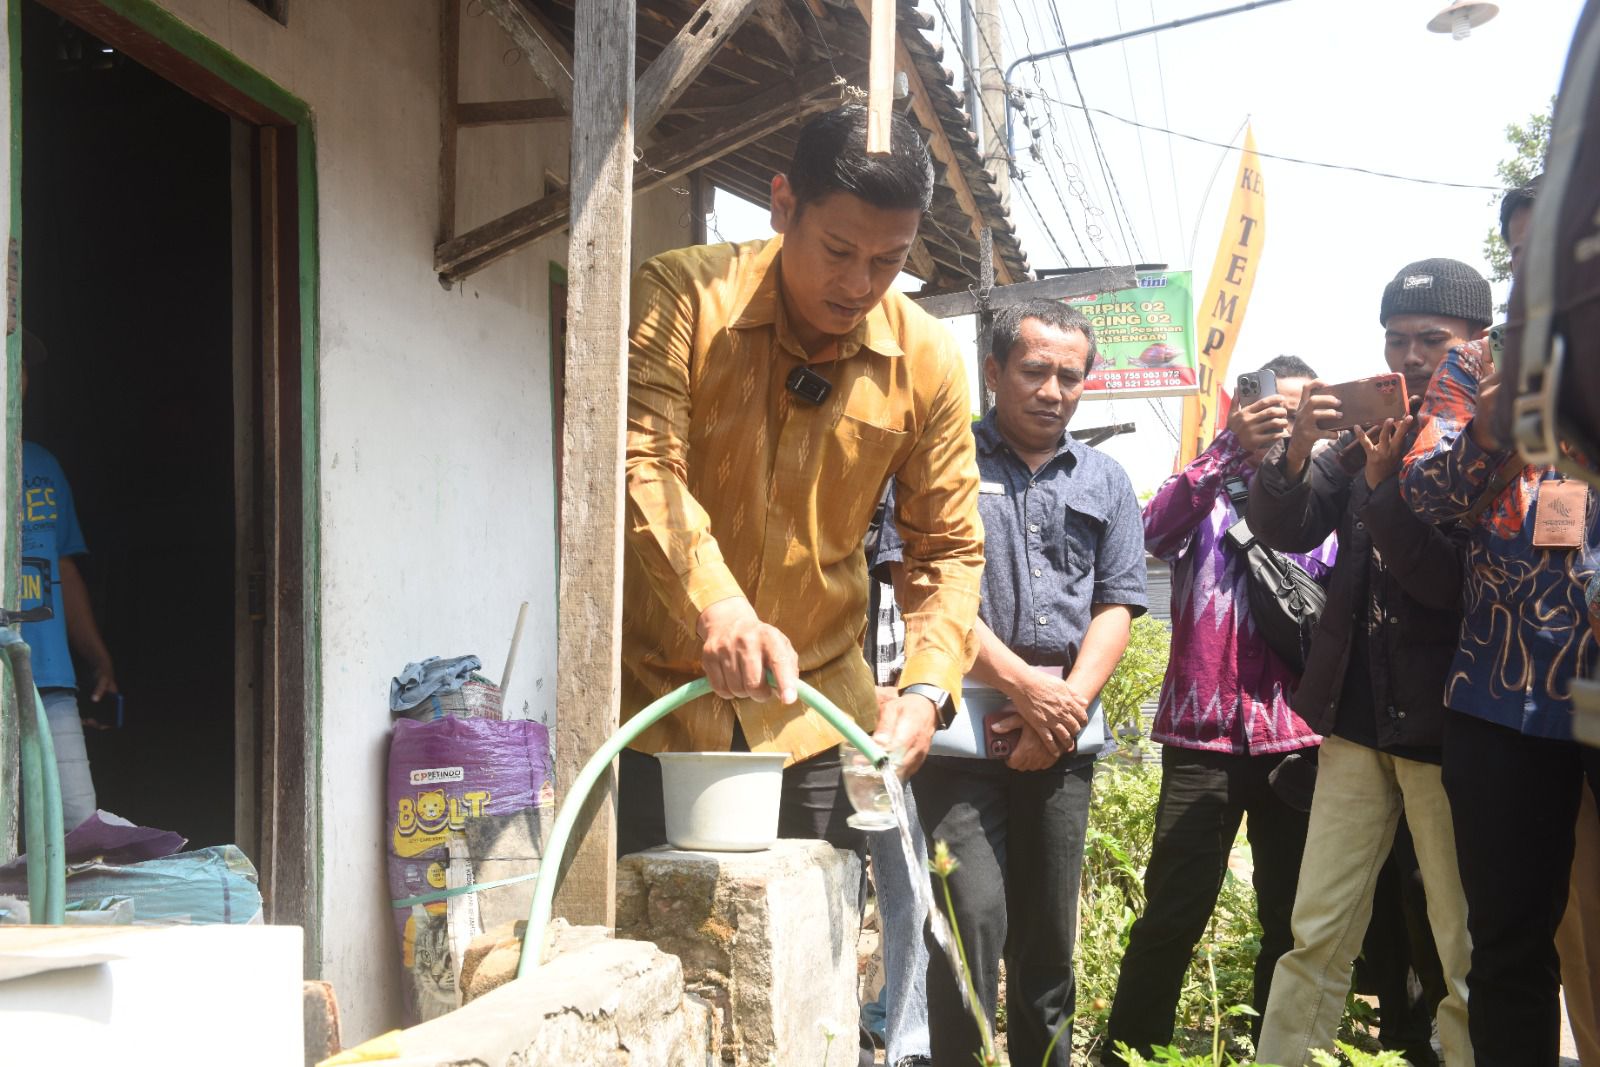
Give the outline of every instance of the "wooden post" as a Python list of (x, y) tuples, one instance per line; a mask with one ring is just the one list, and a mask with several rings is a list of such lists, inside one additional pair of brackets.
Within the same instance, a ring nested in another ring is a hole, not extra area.
[(892, 112), (894, 100), (894, 76), (896, 32), (896, 0), (871, 0), (868, 102), (867, 150), (869, 154), (888, 154), (891, 150)]
[(697, 170), (688, 174), (690, 239), (691, 244), (702, 245), (709, 242), (708, 219), (714, 209), (715, 188), (712, 182), (703, 170)]
[(1003, 74), (1002, 37), (1003, 29), (998, 0), (973, 0), (974, 26), (978, 50), (978, 71), (980, 83), (980, 106), (984, 114), (983, 133), (980, 143), (984, 163), (1003, 208), (1009, 210), (1010, 157), (1006, 138), (1007, 92)]
[(458, 128), (460, 0), (445, 0), (441, 10), (440, 55), (440, 121), (441, 131), (438, 241), (441, 243), (455, 237), (456, 205), (456, 175)]
[(984, 378), (984, 363), (992, 347), (994, 320), (994, 310), (990, 303), (990, 295), (995, 285), (995, 277), (992, 228), (985, 226), (980, 230), (980, 279), (978, 293), (977, 335), (976, 340), (979, 383), (979, 399), (980, 413), (986, 415), (994, 403), (994, 397)]
[[(624, 435), (634, 159), (635, 0), (585, 0), (576, 6), (570, 185), (572, 204), (568, 259), (567, 331), (558, 648), (556, 778), (562, 801), (584, 763), (619, 726), (624, 497)], [(585, 802), (571, 863), (556, 899), (556, 913), (574, 923), (615, 925), (615, 771), (613, 767)]]

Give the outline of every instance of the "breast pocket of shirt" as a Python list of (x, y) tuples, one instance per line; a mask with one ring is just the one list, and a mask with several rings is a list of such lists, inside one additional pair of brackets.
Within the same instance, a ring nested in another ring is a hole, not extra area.
[(909, 436), (905, 431), (891, 428), (842, 412), (833, 428), (830, 461), (822, 473), (825, 478), (832, 472), (848, 478), (861, 474), (887, 473), (891, 469)]
[(1059, 515), (1060, 528), (1057, 543), (1062, 554), (1061, 563), (1072, 574), (1093, 575), (1100, 546), (1109, 518), (1108, 510), (1097, 501), (1080, 497), (1067, 500)]
[(817, 475), (818, 505), (846, 519), (845, 528), (864, 531), (889, 475), (897, 466), (908, 438), (906, 431), (889, 428), (842, 412), (827, 437)]

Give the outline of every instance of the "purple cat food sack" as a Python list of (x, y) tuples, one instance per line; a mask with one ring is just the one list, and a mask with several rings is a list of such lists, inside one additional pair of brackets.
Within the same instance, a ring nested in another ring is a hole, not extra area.
[[(432, 721), (397, 720), (392, 731), (387, 790), (387, 842), (390, 895), (401, 952), (407, 1023), (427, 1021), (459, 1006), (457, 984), (462, 956), (471, 937), (501, 923), (526, 918), (554, 804), (548, 729), (533, 721), (445, 717)], [(495, 886), (472, 892), (469, 886)]]

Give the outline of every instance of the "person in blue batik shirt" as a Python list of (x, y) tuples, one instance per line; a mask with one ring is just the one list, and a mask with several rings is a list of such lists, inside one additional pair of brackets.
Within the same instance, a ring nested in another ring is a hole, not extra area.
[[(77, 699), (78, 683), (71, 653), (76, 650), (91, 674), (91, 703), (117, 691), (112, 660), (94, 619), (86, 586), (73, 558), (87, 553), (68, 482), (57, 459), (41, 445), (24, 440), (20, 519), (22, 535), (19, 602), (23, 612), (47, 604), (52, 612), (48, 619), (22, 624), (21, 634), (31, 649), (35, 684), (39, 690), (50, 724), (62, 794), (63, 826), (69, 830), (88, 818), (97, 807)], [(33, 334), (24, 331), (23, 393), (26, 397), (29, 366), (37, 366), (45, 356), (44, 346)]]

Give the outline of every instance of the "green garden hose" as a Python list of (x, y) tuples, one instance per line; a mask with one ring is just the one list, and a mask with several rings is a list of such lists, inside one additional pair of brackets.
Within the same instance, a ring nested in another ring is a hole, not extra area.
[[(542, 957), (545, 930), (548, 925), (568, 841), (587, 795), (620, 752), (648, 727), (690, 701), (710, 693), (710, 682), (702, 677), (655, 701), (629, 720), (603, 744), (576, 777), (555, 820), (539, 872), (519, 960), (518, 977), (523, 977), (539, 963), (533, 957)], [(796, 686), (799, 700), (820, 714), (877, 767), (883, 767), (890, 757), (854, 720), (813, 687), (801, 680)]]
[(28, 860), (27, 869), (30, 921), (38, 925), (62, 925), (65, 920), (65, 885), (64, 834), (61, 793), (52, 737), (42, 699), (33, 683), (31, 651), (15, 629), (0, 624), (0, 644), (9, 659), (20, 727), (20, 776), (25, 819), (24, 846)]

